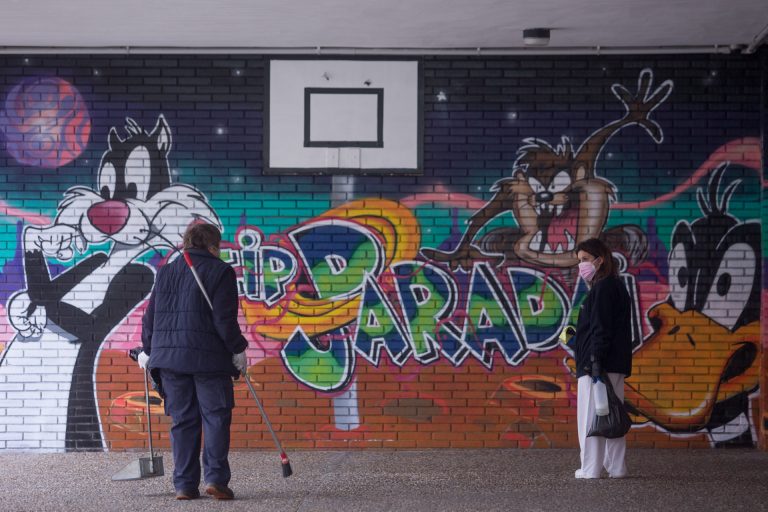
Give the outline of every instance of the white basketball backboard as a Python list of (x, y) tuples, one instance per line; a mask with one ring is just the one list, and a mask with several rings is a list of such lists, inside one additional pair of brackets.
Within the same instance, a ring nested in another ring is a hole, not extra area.
[(420, 66), (418, 60), (290, 59), (272, 59), (269, 64), (267, 127), (265, 162), (266, 173), (301, 173), (322, 172), (352, 174), (371, 173), (418, 173), (421, 169), (421, 101)]

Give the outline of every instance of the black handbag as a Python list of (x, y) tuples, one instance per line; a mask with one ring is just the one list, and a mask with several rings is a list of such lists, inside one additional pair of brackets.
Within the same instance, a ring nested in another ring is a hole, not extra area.
[(610, 439), (624, 437), (628, 432), (633, 424), (625, 408), (623, 403), (617, 396), (610, 380), (605, 373), (602, 378), (605, 384), (608, 397), (609, 411), (607, 415), (601, 416), (595, 415), (593, 422), (587, 437), (602, 437)]

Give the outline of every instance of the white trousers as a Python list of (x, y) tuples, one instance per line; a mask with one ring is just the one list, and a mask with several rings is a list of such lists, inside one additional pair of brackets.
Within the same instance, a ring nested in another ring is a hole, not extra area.
[[(601, 437), (587, 437), (595, 415), (595, 407), (592, 392), (592, 377), (588, 375), (578, 378), (577, 413), (578, 434), (580, 449), (581, 468), (576, 471), (576, 478), (600, 478), (604, 466), (610, 477), (621, 478), (627, 476), (627, 470), (625, 462), (626, 441), (624, 437), (616, 439), (608, 439)], [(624, 375), (617, 373), (607, 373), (618, 399), (624, 400)]]

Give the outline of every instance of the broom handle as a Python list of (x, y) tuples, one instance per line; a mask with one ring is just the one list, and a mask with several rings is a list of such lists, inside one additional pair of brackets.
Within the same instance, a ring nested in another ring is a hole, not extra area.
[(280, 452), (281, 456), (285, 453), (276, 435), (269, 419), (254, 389), (246, 372), (242, 372), (245, 381), (255, 401), (266, 424), (276, 446)]
[(147, 376), (148, 370), (144, 368), (144, 385), (147, 415), (148, 431), (149, 452), (150, 464), (150, 472), (154, 474), (154, 455), (152, 441), (152, 437), (151, 416), (149, 398), (148, 384), (148, 380)]
[[(262, 416), (281, 455), (284, 453), (280, 443), (274, 431), (266, 413), (246, 373), (242, 371), (242, 374), (254, 398)], [(183, 252), (183, 256), (208, 304), (212, 311), (213, 310), (213, 306), (200, 278), (193, 264), (191, 256), (186, 251)]]
[(194, 278), (211, 310), (213, 310), (212, 303), (206, 291), (201, 279), (198, 274), (194, 266), (190, 254), (184, 251), (183, 256), (188, 266), (192, 272)]

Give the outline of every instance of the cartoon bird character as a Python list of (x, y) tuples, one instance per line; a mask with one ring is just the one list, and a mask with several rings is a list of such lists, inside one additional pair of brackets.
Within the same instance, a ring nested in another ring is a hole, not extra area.
[(649, 310), (648, 317), (654, 330), (634, 356), (633, 375), (627, 380), (626, 401), (638, 413), (669, 432), (683, 433), (706, 432), (714, 444), (726, 441), (732, 444), (752, 444), (749, 422), (749, 394), (757, 389), (759, 374), (757, 358), (760, 340), (760, 305), (761, 271), (760, 224), (754, 221), (741, 222), (727, 212), (729, 201), (740, 181), (733, 181), (718, 199), (718, 192), (727, 164), (722, 164), (711, 176), (706, 197), (702, 190), (698, 189), (698, 204), (703, 216), (690, 223), (684, 220), (678, 222), (673, 232), (669, 257), (669, 297)]

